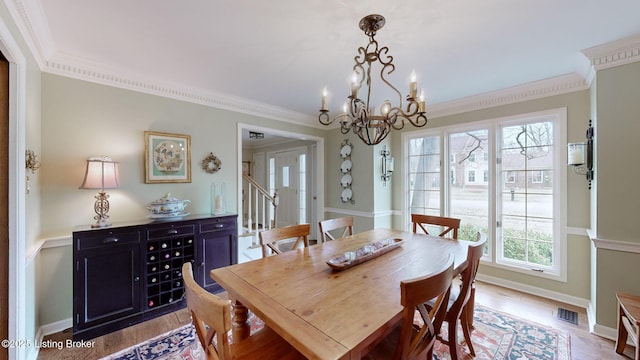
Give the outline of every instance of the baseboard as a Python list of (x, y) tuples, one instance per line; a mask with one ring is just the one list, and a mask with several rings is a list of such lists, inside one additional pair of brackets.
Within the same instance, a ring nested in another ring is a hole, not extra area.
[(565, 303), (583, 308), (588, 309), (590, 302), (588, 299), (582, 298), (548, 290), (543, 288), (536, 287), (496, 277), (485, 275), (478, 273), (476, 278), (480, 281), (520, 291), (526, 293)]
[(71, 328), (73, 324), (72, 322), (72, 318), (67, 318), (69, 319), (64, 319), (59, 321), (47, 324), (41, 326), (38, 332), (40, 336), (36, 338), (40, 342), (44, 336), (59, 332)]
[[(28, 351), (25, 358), (28, 360), (37, 360), (37, 358), (39, 354), (39, 349), (41, 348), (34, 346), (28, 346)], [(36, 332), (35, 336), (35, 340), (38, 344), (42, 341), (43, 337), (41, 328)]]
[(511, 289), (553, 300), (580, 307), (585, 308), (588, 319), (588, 327), (591, 334), (615, 341), (617, 337), (617, 329), (601, 325), (596, 323), (595, 310), (591, 301), (586, 299), (552, 291), (507, 280), (491, 276), (481, 274), (477, 274), (476, 280)]
[[(612, 328), (594, 323), (592, 330), (591, 328), (591, 333), (598, 336), (611, 340), (616, 341), (617, 337), (617, 329)], [(630, 341), (629, 339), (626, 344), (633, 345)]]
[[(587, 313), (589, 324), (589, 330), (592, 334), (611, 340), (616, 341), (617, 337), (617, 329), (606, 326), (601, 325), (596, 322), (595, 309), (592, 301), (587, 309)], [(633, 344), (630, 339), (626, 342), (630, 345), (634, 345)]]

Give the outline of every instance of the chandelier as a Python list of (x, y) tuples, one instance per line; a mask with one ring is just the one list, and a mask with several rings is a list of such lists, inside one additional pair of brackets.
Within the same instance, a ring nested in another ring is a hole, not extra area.
[[(394, 71), (393, 57), (389, 53), (388, 47), (380, 47), (374, 37), (377, 31), (385, 25), (385, 18), (381, 15), (374, 14), (366, 16), (360, 20), (359, 26), (369, 38), (367, 46), (358, 48), (358, 53), (355, 57), (351, 86), (351, 92), (344, 104), (341, 113), (332, 118), (330, 117), (327, 102), (327, 92), (325, 87), (323, 92), (320, 113), (318, 118), (320, 123), (327, 126), (338, 120), (343, 134), (353, 131), (366, 145), (375, 145), (384, 140), (392, 129), (401, 130), (404, 126), (406, 121), (417, 127), (425, 126), (428, 120), (425, 113), (425, 105), (424, 90), (422, 90), (419, 98), (417, 98), (417, 84), (414, 70), (411, 75), (406, 107), (403, 111), (403, 100), (400, 91), (389, 82), (386, 77)], [(381, 66), (380, 79), (397, 97), (397, 101), (395, 105), (389, 100), (384, 100), (380, 105), (377, 112), (375, 106), (371, 104), (372, 78), (372, 67), (374, 66)], [(365, 101), (358, 96), (367, 96)], [(364, 85), (367, 91), (361, 91)]]

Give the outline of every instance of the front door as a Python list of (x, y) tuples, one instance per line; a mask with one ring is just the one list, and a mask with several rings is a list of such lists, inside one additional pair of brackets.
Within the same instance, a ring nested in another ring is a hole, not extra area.
[(284, 151), (275, 154), (275, 188), (279, 196), (279, 203), (277, 211), (277, 227), (298, 224), (299, 220), (298, 216), (299, 212), (299, 187), (298, 180), (299, 176), (298, 155), (298, 151)]

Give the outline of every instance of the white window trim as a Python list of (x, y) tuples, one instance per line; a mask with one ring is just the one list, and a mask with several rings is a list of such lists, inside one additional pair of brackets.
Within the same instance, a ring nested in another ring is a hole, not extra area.
[[(401, 134), (402, 168), (403, 174), (407, 174), (409, 170), (407, 160), (409, 151), (408, 147), (409, 141), (414, 138), (430, 136), (440, 136), (441, 152), (442, 159), (449, 159), (448, 144), (448, 133), (473, 130), (482, 127), (487, 128), (495, 135), (490, 137), (489, 144), (490, 159), (495, 159), (497, 146), (495, 136), (500, 126), (504, 126), (510, 122), (521, 123), (529, 121), (538, 121), (542, 118), (548, 117), (558, 125), (554, 127), (554, 144), (557, 144), (556, 155), (553, 160), (554, 174), (553, 182), (558, 186), (555, 190), (559, 195), (554, 197), (554, 208), (559, 213), (554, 218), (553, 232), (559, 241), (554, 242), (554, 258), (558, 260), (556, 268), (541, 272), (499, 260), (496, 237), (496, 226), (490, 227), (487, 235), (489, 239), (493, 239), (489, 244), (489, 256), (484, 257), (482, 263), (486, 265), (510, 271), (563, 282), (567, 282), (567, 260), (566, 212), (567, 206), (566, 195), (567, 167), (563, 160), (567, 158), (567, 108), (558, 108), (548, 110), (483, 120), (461, 124), (431, 128), (426, 130), (406, 131)], [(489, 198), (494, 199), (491, 203), (492, 208), (489, 212), (489, 224), (496, 224), (499, 204), (495, 197), (499, 190), (497, 177), (493, 176), (489, 184)], [(409, 201), (408, 196), (409, 190), (408, 175), (402, 183), (402, 220), (406, 231), (410, 229), (410, 215), (408, 211)], [(450, 185), (448, 180), (450, 175), (449, 165), (441, 172), (441, 209), (446, 215), (449, 211), (448, 201), (448, 189)], [(492, 174), (496, 174), (497, 170), (496, 161), (490, 161), (488, 171)]]

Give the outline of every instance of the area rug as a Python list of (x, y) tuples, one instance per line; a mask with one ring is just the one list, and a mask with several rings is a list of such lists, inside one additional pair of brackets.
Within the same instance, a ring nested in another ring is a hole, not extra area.
[[(477, 304), (474, 315), (474, 330), (471, 334), (477, 360), (490, 359), (497, 359), (522, 360), (526, 359), (545, 360), (570, 360), (570, 338), (567, 332), (531, 322)], [(204, 352), (199, 343), (193, 326), (187, 325), (182, 327), (118, 352), (101, 360), (146, 360), (152, 359), (167, 360), (194, 360), (205, 359)], [(434, 351), (433, 360), (450, 360), (449, 350), (447, 346), (437, 342)], [(252, 332), (260, 329), (264, 325), (257, 317), (250, 316)], [(468, 352), (467, 346), (463, 343), (463, 359), (468, 360), (474, 359)], [(464, 339), (460, 330), (459, 339)]]

